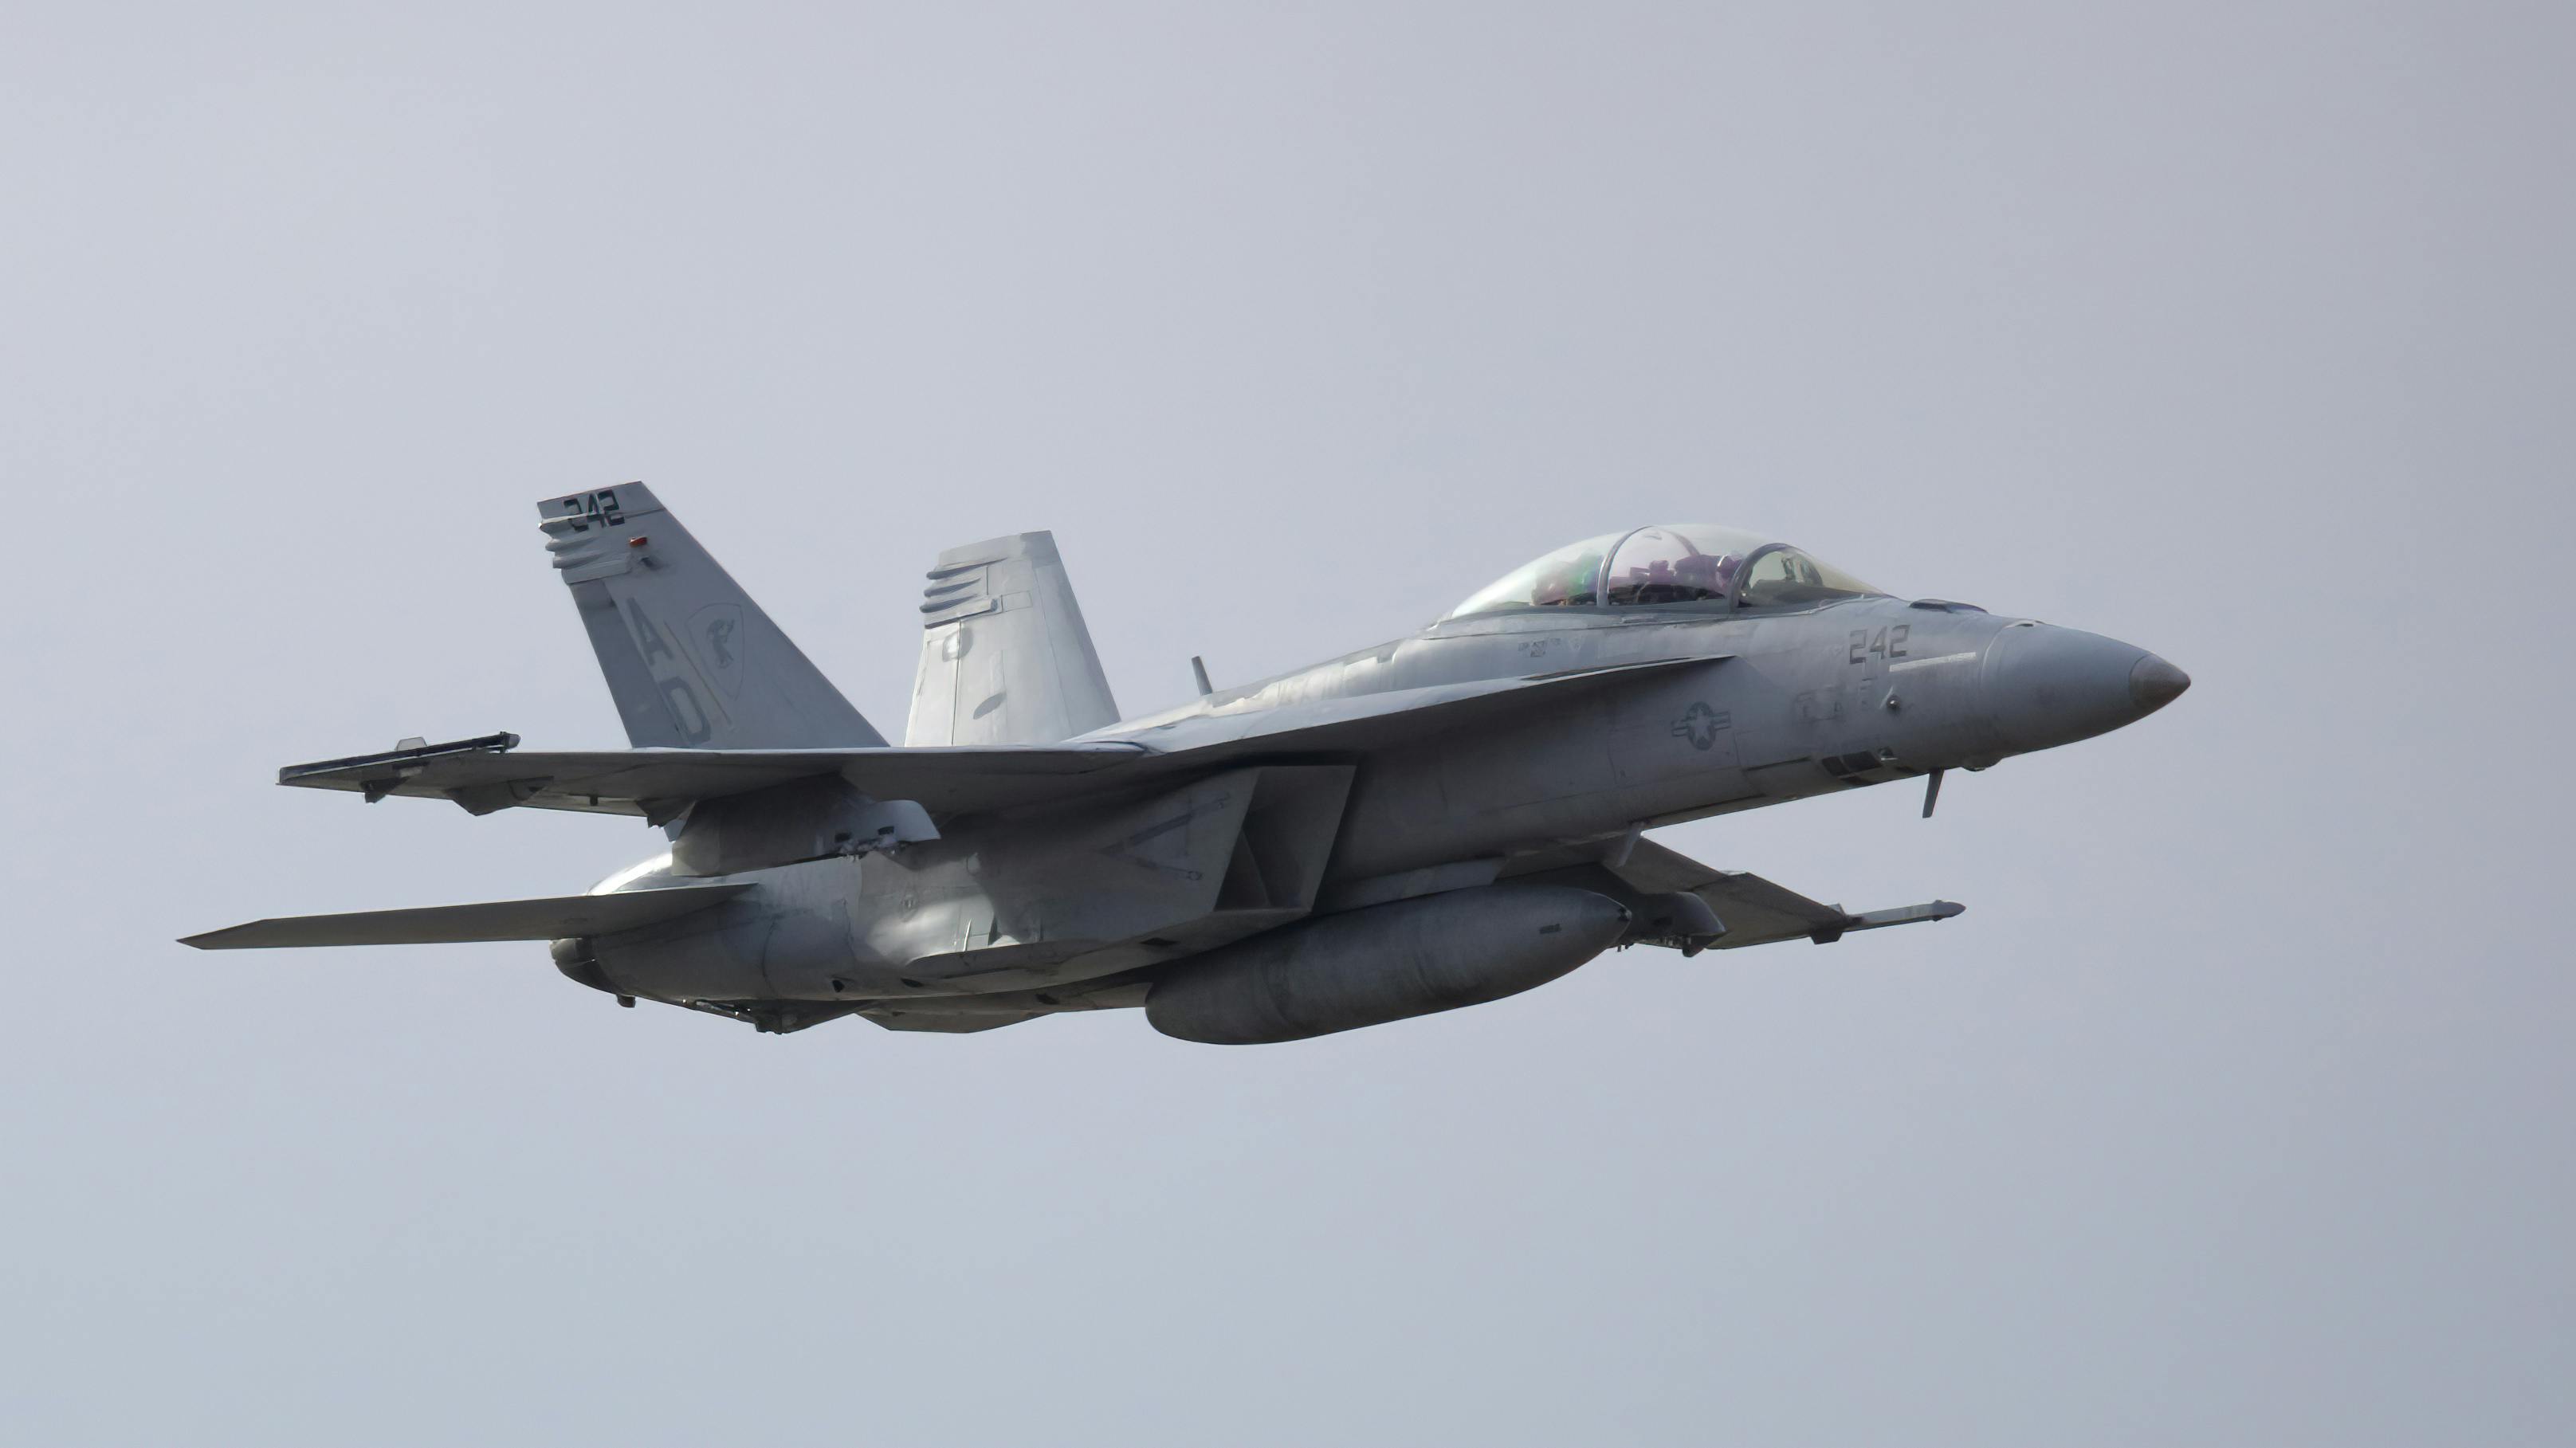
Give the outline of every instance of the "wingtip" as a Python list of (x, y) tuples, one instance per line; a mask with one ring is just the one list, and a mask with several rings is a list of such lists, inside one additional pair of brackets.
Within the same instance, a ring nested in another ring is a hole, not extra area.
[(176, 943), (203, 951), (243, 948), (240, 940), (246, 933), (273, 922), (263, 920), (202, 932), (179, 938)]

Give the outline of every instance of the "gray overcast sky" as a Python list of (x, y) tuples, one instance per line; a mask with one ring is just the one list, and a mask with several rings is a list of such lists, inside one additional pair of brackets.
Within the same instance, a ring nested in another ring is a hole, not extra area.
[[(2576, 1004), (2563, 928), (2576, 226), (2576, 12), (2563, 4), (154, 7), (21, 0), (0, 9), (0, 481), (8, 491), (6, 1010), (0, 1029), (0, 1435), (21, 1443), (2563, 1443), (2576, 1433)], [(882, 727), (902, 727), (920, 570), (940, 547), (1013, 529), (1057, 529), (1122, 704), (1135, 714), (1185, 698), (1192, 652), (1234, 682), (1399, 635), (1543, 548), (1633, 522), (1709, 519), (1775, 532), (1898, 592), (1963, 598), (2135, 640), (2191, 670), (2195, 691), (2134, 730), (1953, 782), (1933, 823), (1889, 789), (1667, 831), (1668, 844), (1857, 907), (1956, 897), (1972, 911), (1943, 927), (1701, 959), (1637, 950), (1500, 1005), (1277, 1049), (1192, 1048), (1121, 1012), (947, 1040), (844, 1023), (785, 1039), (573, 987), (532, 946), (198, 956), (172, 937), (260, 915), (556, 893), (651, 851), (630, 823), (383, 805), (271, 788), (278, 763), (505, 728), (555, 747), (622, 741), (532, 517), (541, 496), (646, 478)]]

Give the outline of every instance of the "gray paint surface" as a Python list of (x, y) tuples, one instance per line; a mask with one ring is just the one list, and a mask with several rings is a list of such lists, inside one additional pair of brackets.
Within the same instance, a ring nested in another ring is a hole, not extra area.
[[(452, 802), (478, 817), (513, 807), (643, 816), (672, 846), (600, 886), (651, 914), (619, 924), (587, 906), (530, 935), (531, 902), (273, 919), (185, 938), (202, 949), (546, 938), (564, 974), (629, 1004), (643, 997), (786, 1032), (854, 1014), (904, 1030), (940, 1015), (1044, 1014), (1145, 1003), (1158, 1030), (1205, 1042), (1283, 1042), (1492, 1000), (1555, 978), (1610, 947), (1732, 948), (1954, 918), (1951, 901), (1850, 912), (1641, 843), (1644, 830), (1916, 778), (1930, 819), (1942, 775), (2092, 738), (2155, 713), (2190, 686), (2182, 669), (2129, 643), (1949, 601), (1894, 599), (1784, 543), (1713, 526), (1637, 527), (1513, 573), (1417, 634), (1154, 715), (1065, 736), (1109, 708), (1096, 665), (1060, 679), (1053, 659), (1096, 659), (1062, 567), (1052, 566), (1033, 609), (1025, 570), (972, 586), (998, 564), (1056, 561), (1046, 534), (988, 541), (941, 555), (922, 680), (1015, 701), (1001, 742), (975, 745), (914, 725), (907, 748), (837, 747), (874, 732), (839, 702), (847, 724), (781, 709), (780, 679), (840, 698), (640, 483), (557, 498), (540, 508), (557, 566), (579, 599), (613, 570), (636, 629), (598, 650), (622, 715), (773, 723), (772, 749), (696, 748), (521, 755), (510, 732), (281, 768), (279, 784)], [(662, 654), (699, 654), (699, 622), (716, 612), (757, 623), (766, 647), (741, 651), (728, 678), (620, 674), (658, 639), (653, 615), (693, 619)], [(693, 879), (739, 886), (696, 911), (672, 909), (671, 889)], [(560, 535), (608, 526), (627, 537), (600, 564)], [(1365, 908), (1470, 887), (1488, 906)], [(950, 667), (992, 653), (1017, 666)], [(1484, 921), (1482, 935), (1420, 921)]]
[[(6, 369), (14, 783), (0, 1074), (4, 1417), (38, 1442), (1149, 1441), (1802, 1442), (2546, 1442), (2566, 1436), (2576, 1202), (2554, 721), (2573, 252), (2564, 11), (2294, 6), (2080, 10), (1094, 12), (711, 19), (573, 10), (395, 17), (16, 6), (0, 24)], [(2150, 725), (1950, 782), (1933, 822), (1886, 788), (1670, 831), (1689, 856), (1868, 903), (1956, 897), (1971, 915), (1832, 949), (1629, 954), (1514, 1000), (1270, 1052), (1168, 1046), (1113, 1012), (969, 1037), (769, 1038), (568, 988), (522, 945), (275, 957), (259, 983), (168, 938), (236, 915), (248, 868), (280, 911), (503, 897), (609, 873), (650, 846), (646, 826), (513, 810), (488, 818), (265, 788), (280, 760), (509, 728), (552, 747), (625, 742), (520, 519), (533, 496), (654, 478), (871, 720), (906, 718), (924, 561), (959, 540), (1051, 527), (1075, 563), (1107, 676), (1138, 712), (1278, 672), (1348, 641), (1402, 637), (1516, 558), (1633, 519), (1706, 516), (1787, 536), (1877, 582), (2138, 639), (2192, 669), (2194, 693)]]
[(943, 550), (929, 571), (921, 612), (924, 631), (905, 741), (909, 745), (1038, 744), (1068, 739), (1115, 723), (1120, 716), (1052, 535), (1041, 530)]

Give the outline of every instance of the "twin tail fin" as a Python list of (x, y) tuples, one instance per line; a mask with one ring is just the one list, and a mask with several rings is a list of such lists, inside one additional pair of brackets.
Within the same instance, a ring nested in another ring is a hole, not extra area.
[(570, 589), (630, 741), (634, 746), (719, 749), (868, 748), (887, 742), (644, 485), (631, 483), (553, 498), (538, 505), (553, 563)]

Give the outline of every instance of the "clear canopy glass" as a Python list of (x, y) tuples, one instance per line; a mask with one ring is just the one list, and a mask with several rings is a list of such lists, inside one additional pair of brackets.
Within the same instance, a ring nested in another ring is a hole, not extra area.
[(1608, 552), (1626, 535), (1614, 533), (1557, 549), (1487, 586), (1444, 616), (1451, 618), (1515, 608), (1559, 606), (1593, 606), (1601, 603), (1599, 578)]
[(1758, 608), (1812, 605), (1840, 598), (1881, 595), (1881, 591), (1787, 544), (1715, 525), (1680, 524), (1652, 526), (1592, 539), (1553, 551), (1482, 589), (1444, 617), (1455, 618), (1532, 607), (1637, 607)]

